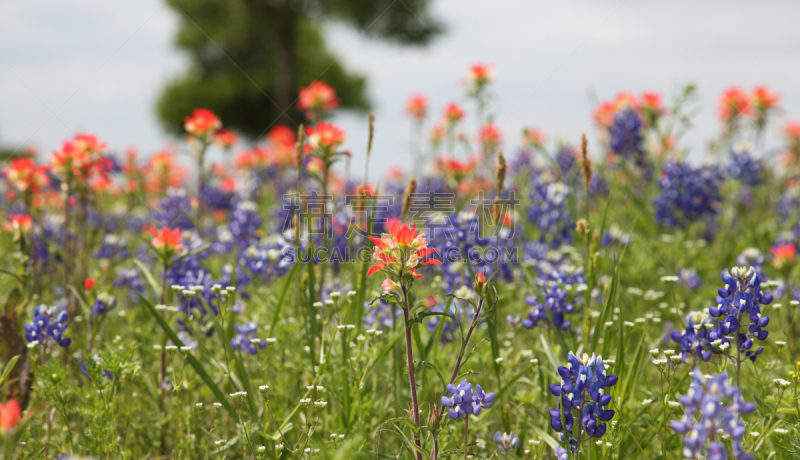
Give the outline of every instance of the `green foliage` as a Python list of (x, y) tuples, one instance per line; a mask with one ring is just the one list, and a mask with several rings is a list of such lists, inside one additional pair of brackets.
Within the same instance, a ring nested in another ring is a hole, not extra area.
[(427, 15), (429, 0), (385, 1), (344, 0), (303, 2), (240, 0), (170, 0), (169, 4), (181, 19), (181, 27), (176, 38), (176, 46), (189, 54), (191, 63), (187, 73), (174, 79), (168, 83), (157, 104), (158, 115), (166, 129), (177, 134), (183, 133), (182, 118), (198, 107), (209, 108), (221, 116), (227, 126), (253, 138), (261, 137), (276, 123), (301, 122), (302, 118), (295, 106), (298, 88), (317, 80), (324, 81), (333, 87), (345, 108), (365, 110), (370, 106), (365, 93), (366, 82), (364, 77), (346, 69), (339, 54), (327, 48), (323, 34), (325, 23), (334, 20), (355, 28), (368, 37), (379, 38), (400, 44), (423, 45), (441, 31), (441, 26)]

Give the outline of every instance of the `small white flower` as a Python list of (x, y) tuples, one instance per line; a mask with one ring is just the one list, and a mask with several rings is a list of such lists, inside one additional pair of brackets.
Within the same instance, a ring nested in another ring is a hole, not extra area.
[(218, 402), (213, 403), (213, 405), (215, 408), (218, 408), (222, 407), (222, 404)]
[(216, 446), (222, 445), (228, 442), (226, 441), (228, 440), (218, 440), (214, 442)]
[(179, 350), (178, 349), (178, 347), (174, 345), (168, 345), (163, 348), (167, 351), (172, 352)]
[(503, 357), (499, 357), (495, 359), (496, 363), (503, 363), (501, 362), (505, 359)]
[(658, 356), (660, 352), (661, 351), (657, 348), (653, 349), (652, 348), (649, 352), (654, 358)]
[(780, 435), (784, 435), (788, 434), (788, 430), (780, 428), (777, 428), (773, 430), (774, 433)]
[(642, 405), (645, 406), (649, 406), (653, 404), (653, 400), (651, 399), (646, 399), (642, 401)]
[(668, 284), (673, 284), (677, 283), (679, 278), (676, 276), (661, 276), (661, 281)]
[(636, 325), (632, 322), (626, 321), (622, 324), (627, 327), (633, 327)]
[(755, 431), (751, 431), (749, 434), (754, 437), (758, 437), (760, 436), (760, 432)]
[(679, 363), (682, 361), (682, 357), (679, 355), (671, 355), (673, 356), (669, 356), (670, 361), (671, 361), (674, 363)]
[(260, 453), (264, 453), (266, 450), (266, 446), (259, 446), (257, 449), (258, 452)]
[(773, 379), (773, 383), (779, 388), (787, 388), (791, 386), (791, 382), (788, 381), (784, 379), (778, 378), (777, 379)]
[(675, 350), (669, 349), (668, 350), (664, 350), (663, 353), (666, 356), (671, 356), (675, 354)]
[(315, 401), (314, 404), (315, 406), (320, 407), (325, 407), (327, 404), (327, 402), (323, 401)]
[(683, 406), (678, 402), (676, 401), (668, 401), (668, 405), (673, 408), (679, 408)]
[(627, 293), (633, 295), (638, 296), (642, 296), (644, 293), (645, 292), (640, 289), (635, 287), (631, 287), (627, 288)]
[(201, 402), (202, 403), (198, 403), (194, 406), (199, 409), (203, 407), (203, 403)]

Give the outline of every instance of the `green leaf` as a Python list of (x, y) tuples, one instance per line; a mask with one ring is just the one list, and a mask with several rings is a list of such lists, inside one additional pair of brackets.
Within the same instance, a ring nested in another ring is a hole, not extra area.
[(143, 264), (140, 260), (134, 258), (133, 261), (139, 268), (142, 272), (146, 280), (156, 294), (156, 298), (161, 296), (161, 288), (159, 283), (155, 279), (149, 270), (147, 266)]
[(3, 370), (2, 374), (0, 374), (0, 387), (4, 383), (13, 369), (20, 357), (20, 355), (16, 355), (11, 358), (5, 366)]
[(420, 361), (420, 366), (428, 366), (434, 369), (435, 372), (441, 383), (442, 383), (443, 393), (446, 392), (447, 384), (444, 379), (438, 367), (432, 363), (424, 361)]
[(275, 331), (282, 312), (287, 294), (294, 280), (301, 263), (298, 259), (293, 266), (289, 274), (285, 279), (281, 292), (278, 298), (270, 329), (273, 334)]
[(543, 346), (544, 352), (551, 364), (553, 371), (555, 374), (560, 364), (549, 344), (542, 333), (540, 333), (540, 340)]
[(537, 435), (540, 439), (546, 443), (549, 447), (553, 449), (559, 445), (558, 441), (536, 425), (533, 425), (531, 428)]

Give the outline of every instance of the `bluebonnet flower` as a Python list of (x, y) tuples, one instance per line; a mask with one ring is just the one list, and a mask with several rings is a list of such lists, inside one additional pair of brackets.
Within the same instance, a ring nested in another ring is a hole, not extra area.
[(737, 265), (740, 266), (752, 267), (758, 271), (765, 261), (764, 255), (759, 249), (755, 248), (747, 248), (740, 253), (737, 257)]
[(495, 393), (485, 393), (481, 386), (477, 385), (474, 392), (471, 384), (466, 379), (457, 386), (450, 384), (446, 387), (451, 396), (442, 396), (441, 400), (441, 404), (445, 407), (449, 408), (448, 415), (453, 420), (460, 418), (465, 418), (471, 415), (478, 416), (483, 408), (490, 408), (493, 404), (495, 397)]
[[(590, 358), (586, 353), (581, 360), (571, 352), (568, 355), (569, 368), (560, 366), (557, 371), (563, 380), (560, 385), (556, 384), (550, 385), (550, 391), (555, 396), (560, 396), (559, 408), (550, 410), (550, 425), (556, 431), (562, 433), (561, 438), (563, 442), (565, 431), (569, 433), (569, 442), (574, 451), (578, 446), (574, 437), (577, 433), (573, 426), (575, 415), (579, 416), (582, 429), (588, 436), (599, 438), (605, 434), (607, 429), (606, 422), (611, 420), (615, 414), (614, 410), (604, 409), (610, 402), (612, 398), (610, 394), (605, 393), (606, 389), (614, 386), (618, 380), (617, 376), (606, 376), (602, 357), (593, 354)], [(564, 419), (562, 422), (562, 407)]]
[(790, 219), (798, 217), (798, 209), (800, 209), (800, 185), (794, 184), (786, 188), (786, 190), (782, 193), (777, 205), (777, 212), (780, 217), (782, 222), (785, 222)]
[(753, 158), (747, 150), (731, 151), (731, 160), (726, 169), (729, 177), (747, 186), (756, 186), (762, 183), (764, 179), (764, 173), (765, 169), (762, 160)]
[(678, 276), (677, 284), (682, 285), (688, 288), (693, 290), (701, 287), (703, 283), (698, 274), (696, 268), (682, 268), (677, 271), (677, 278)]
[(239, 260), (240, 265), (244, 267), (252, 273), (264, 281), (269, 281), (276, 277), (284, 276), (297, 260), (296, 248), (279, 237), (264, 242), (252, 245), (240, 253)]
[(117, 303), (116, 298), (105, 292), (103, 292), (98, 295), (93, 304), (92, 309), (92, 314), (95, 316), (99, 316), (104, 314), (115, 307)]
[(652, 171), (647, 160), (647, 156), (643, 144), (643, 130), (644, 124), (638, 112), (632, 109), (620, 110), (615, 114), (613, 122), (609, 128), (609, 147), (610, 151), (622, 158), (629, 161), (633, 161), (635, 165), (639, 167), (645, 179), (649, 181)]
[(669, 227), (684, 227), (693, 222), (704, 220), (711, 221), (717, 216), (722, 197), (721, 192), (723, 177), (718, 168), (712, 165), (703, 166), (696, 168), (682, 161), (674, 161), (665, 164), (658, 182), (661, 191), (653, 203), (656, 208), (655, 219), (656, 223)]
[[(716, 327), (709, 332), (709, 339), (714, 343), (724, 344), (730, 343), (730, 339), (736, 339), (740, 351), (744, 351), (747, 358), (754, 362), (759, 354), (763, 352), (763, 347), (752, 350), (754, 338), (763, 341), (768, 337), (768, 331), (764, 330), (769, 322), (769, 317), (761, 316), (761, 306), (770, 304), (774, 297), (770, 294), (764, 294), (761, 289), (761, 277), (754, 268), (734, 267), (729, 271), (725, 269), (721, 276), (726, 286), (718, 290), (717, 307), (709, 307), (709, 314), (715, 318), (720, 318)], [(742, 332), (745, 317), (749, 319), (748, 332)]]
[[(81, 372), (83, 376), (89, 377), (91, 376), (86, 361), (83, 361), (81, 365)], [(107, 379), (111, 380), (115, 380), (115, 375), (110, 371), (106, 369), (102, 369), (102, 375), (106, 377)], [(94, 368), (100, 367), (101, 361), (97, 355), (93, 355), (91, 361)]]
[(696, 357), (703, 361), (709, 361), (712, 354), (712, 348), (708, 337), (710, 328), (713, 328), (713, 319), (709, 316), (707, 312), (691, 312), (686, 317), (687, 328), (682, 332), (678, 331), (672, 331), (670, 336), (674, 342), (680, 344), (682, 361), (684, 363), (689, 355)]
[(554, 160), (558, 168), (560, 175), (566, 182), (573, 183), (575, 175), (574, 172), (574, 168), (577, 162), (575, 147), (566, 143), (562, 143), (559, 147), (554, 156)]
[(257, 205), (252, 202), (246, 201), (238, 204), (229, 217), (228, 229), (230, 232), (234, 243), (242, 247), (247, 247), (258, 237), (264, 219), (259, 215)]
[(525, 299), (526, 304), (532, 307), (531, 311), (528, 314), (528, 318), (523, 320), (522, 325), (527, 329), (533, 329), (540, 323), (547, 323), (547, 314), (544, 306), (540, 303), (536, 297), (528, 296)]
[(103, 238), (100, 247), (94, 254), (94, 259), (109, 259), (113, 258), (122, 259), (126, 259), (129, 257), (128, 244), (127, 240), (114, 234), (106, 234)]
[(429, 246), (436, 246), (442, 261), (441, 273), (445, 282), (445, 292), (452, 292), (462, 286), (471, 286), (472, 279), (469, 267), (472, 266), (475, 273), (489, 264), (483, 256), (484, 250), (490, 246), (491, 239), (487, 236), (481, 236), (479, 230), (479, 216), (472, 212), (462, 212), (436, 221), (429, 222), (429, 230), (426, 234)]
[(137, 303), (140, 296), (146, 292), (146, 288), (142, 281), (139, 272), (135, 269), (132, 268), (128, 269), (122, 269), (114, 283), (114, 287), (128, 289), (129, 293), (129, 297), (132, 302)]
[(554, 448), (554, 452), (555, 458), (557, 460), (569, 460), (569, 454), (567, 450), (561, 446), (559, 445)]
[(540, 303), (535, 297), (526, 297), (525, 302), (532, 307), (527, 319), (523, 321), (523, 326), (527, 329), (532, 329), (541, 322), (547, 322), (547, 311), (549, 310), (553, 320), (553, 326), (563, 330), (569, 330), (571, 326), (571, 320), (565, 315), (571, 315), (579, 311), (573, 302), (568, 298), (569, 294), (569, 290), (560, 288), (557, 283), (550, 283), (550, 289), (545, 291), (544, 303)]
[(160, 228), (165, 226), (171, 228), (178, 228), (181, 230), (187, 230), (195, 228), (193, 220), (194, 214), (190, 200), (184, 189), (168, 189), (166, 197), (160, 200), (159, 209), (153, 212), (153, 217), (155, 221), (155, 227)]
[(223, 190), (223, 188), (212, 183), (206, 182), (203, 187), (201, 198), (207, 209), (228, 211), (233, 208), (232, 204), (234, 196), (232, 192)]
[(590, 197), (599, 196), (608, 196), (610, 193), (610, 189), (608, 184), (604, 177), (600, 173), (595, 172), (592, 176), (589, 185), (588, 193)]
[(259, 349), (264, 349), (268, 343), (263, 339), (259, 340), (255, 335), (258, 330), (258, 326), (254, 321), (242, 324), (237, 324), (233, 327), (237, 335), (231, 339), (231, 347), (235, 350), (240, 349), (251, 354), (256, 354)]
[[(679, 396), (678, 401), (686, 408), (682, 420), (675, 420), (670, 423), (671, 428), (680, 435), (685, 435), (684, 440), (683, 454), (686, 459), (702, 456), (710, 460), (724, 460), (728, 458), (727, 446), (718, 441), (717, 431), (721, 430), (731, 437), (731, 456), (738, 460), (753, 460), (754, 456), (743, 451), (742, 440), (746, 430), (740, 416), (748, 414), (755, 410), (755, 404), (743, 401), (740, 390), (735, 386), (728, 384), (728, 375), (723, 373), (706, 380), (701, 372), (694, 372), (688, 395)], [(730, 400), (730, 404), (725, 404), (723, 400)]]
[(66, 311), (54, 306), (49, 307), (43, 304), (35, 307), (33, 313), (33, 319), (31, 324), (25, 324), (24, 327), (27, 342), (37, 342), (42, 345), (47, 345), (48, 339), (52, 339), (57, 344), (62, 347), (66, 347), (71, 343), (71, 339), (62, 336), (67, 328), (68, 315)]
[(494, 436), (493, 440), (498, 446), (500, 451), (507, 452), (518, 447), (520, 443), (519, 437), (514, 434), (513, 432), (509, 433), (502, 433), (498, 431)]
[(601, 239), (601, 246), (605, 247), (618, 244), (622, 246), (626, 246), (630, 243), (632, 239), (631, 235), (623, 232), (619, 226), (615, 224), (611, 224), (607, 230), (604, 233)]
[(534, 180), (529, 197), (531, 204), (528, 209), (528, 220), (533, 223), (540, 231), (540, 241), (547, 243), (554, 247), (572, 243), (572, 231), (574, 224), (569, 208), (568, 198), (571, 192), (571, 188), (562, 182), (553, 181), (548, 179), (547, 174), (541, 174)]

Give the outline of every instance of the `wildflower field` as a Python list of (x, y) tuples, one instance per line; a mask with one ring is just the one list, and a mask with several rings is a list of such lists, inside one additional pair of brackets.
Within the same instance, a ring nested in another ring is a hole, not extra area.
[[(800, 456), (800, 374), (798, 252), (800, 233), (800, 125), (770, 88), (728, 89), (713, 107), (700, 107), (692, 84), (670, 95), (621, 93), (591, 113), (596, 131), (555, 141), (531, 126), (519, 136), (502, 132), (494, 112), (493, 67), (475, 63), (463, 80), (462, 104), (450, 103), (435, 118), (424, 94), (411, 96), (405, 109), (414, 126), (413, 163), (377, 179), (350, 167), (352, 158), (382, 155), (371, 148), (374, 135), (408, 139), (408, 133), (375, 132), (369, 117), (369, 139), (348, 141), (364, 148), (344, 151), (345, 129), (328, 121), (339, 105), (335, 90), (320, 80), (300, 89), (297, 105), (307, 116), (305, 126), (272, 125), (266, 137), (247, 144), (210, 110), (199, 108), (184, 118), (186, 140), (178, 148), (140, 157), (132, 149), (118, 155), (98, 134), (78, 134), (49, 155), (28, 154), (3, 159), (0, 303), (0, 458), (339, 459), (365, 458), (450, 459), (788, 459)], [(705, 151), (688, 154), (681, 141), (698, 110), (718, 110), (719, 124)], [(783, 138), (766, 139), (770, 126), (780, 126)], [(600, 140), (601, 150), (589, 151), (587, 137)], [(196, 168), (183, 166), (179, 156), (192, 158)]]

